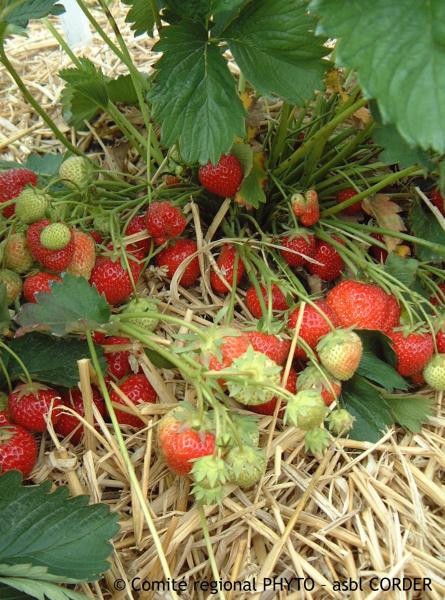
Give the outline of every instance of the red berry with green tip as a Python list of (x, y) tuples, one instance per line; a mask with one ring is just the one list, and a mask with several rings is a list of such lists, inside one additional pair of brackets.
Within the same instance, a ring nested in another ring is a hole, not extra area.
[(198, 176), (201, 184), (207, 191), (222, 197), (233, 197), (239, 189), (244, 175), (242, 165), (236, 156), (229, 154), (222, 155), (216, 165), (210, 163), (200, 168)]
[[(145, 403), (155, 403), (157, 399), (157, 393), (143, 374), (135, 374), (128, 377), (118, 386), (121, 392), (135, 405), (139, 405)], [(144, 426), (144, 422), (135, 415), (115, 409), (116, 416), (119, 423), (140, 428)], [(119, 404), (127, 406), (123, 399), (119, 396), (117, 392), (113, 390), (110, 396), (111, 400), (114, 404)]]
[(29, 476), (37, 461), (38, 449), (37, 443), (32, 434), (19, 425), (8, 424), (0, 427), (0, 475), (8, 471), (15, 470), (20, 471), (25, 478)]
[(180, 209), (167, 200), (160, 202), (154, 202), (149, 205), (145, 219), (146, 228), (149, 234), (153, 239), (156, 245), (161, 245), (171, 238), (179, 237), (183, 232), (186, 226), (186, 220)]
[(156, 265), (159, 267), (167, 267), (167, 278), (172, 279), (175, 273), (182, 264), (187, 260), (187, 264), (180, 278), (179, 283), (184, 287), (191, 287), (196, 281), (200, 274), (199, 262), (197, 256), (191, 259), (190, 258), (197, 250), (197, 245), (195, 241), (186, 239), (179, 239), (174, 241), (166, 248), (159, 253), (156, 257)]
[(350, 380), (358, 368), (363, 354), (363, 347), (361, 339), (354, 331), (338, 329), (323, 336), (317, 345), (317, 350), (321, 363), (332, 376), (341, 381)]
[[(216, 271), (212, 270), (210, 274), (210, 282), (213, 290), (220, 294), (226, 294), (230, 293), (230, 287), (238, 285), (242, 278), (245, 268), (243, 263), (235, 247), (230, 244), (225, 244), (222, 248), (217, 260), (217, 265), (220, 269), (221, 275), (224, 278), (228, 285), (222, 280)], [(235, 278), (235, 264), (236, 266), (236, 281)]]
[[(38, 181), (37, 175), (33, 172), (27, 169), (17, 168), (19, 169), (11, 169), (0, 173), (0, 204), (18, 197), (23, 190), (27, 185), (36, 186)], [(11, 217), (15, 211), (15, 205), (13, 204), (3, 209), (3, 215), (7, 218)]]
[(67, 245), (61, 249), (57, 250), (51, 250), (44, 247), (41, 242), (41, 232), (52, 222), (47, 219), (32, 224), (28, 227), (27, 234), (27, 243), (33, 257), (43, 266), (49, 270), (58, 273), (66, 270), (73, 257), (75, 247), (72, 233), (69, 241)]
[[(255, 405), (249, 405), (248, 409), (258, 414), (267, 415), (273, 415), (275, 410), (276, 405), (279, 399), (275, 397), (270, 400), (270, 401), (263, 404)], [(298, 377), (297, 372), (292, 367), (289, 372), (287, 380), (284, 389), (290, 393), (295, 394), (297, 390), (297, 383)], [(283, 412), (287, 401), (283, 398), (281, 398), (281, 404), (280, 415)]]
[(283, 365), (287, 360), (289, 353), (291, 344), (290, 340), (286, 340), (282, 339), (276, 335), (266, 333), (258, 331), (254, 331), (246, 333), (252, 346), (253, 349), (265, 355), (279, 365)]
[(26, 238), (26, 235), (22, 233), (12, 233), (7, 239), (4, 252), (4, 259), (5, 267), (17, 273), (22, 274), (30, 270), (33, 263), (33, 258), (29, 249)]

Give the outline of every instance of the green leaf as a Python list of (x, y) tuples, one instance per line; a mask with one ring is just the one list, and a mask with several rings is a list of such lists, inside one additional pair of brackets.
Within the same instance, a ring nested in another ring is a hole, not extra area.
[(405, 258), (398, 255), (393, 252), (389, 253), (385, 264), (383, 270), (390, 275), (395, 278), (407, 287), (412, 287), (416, 280), (416, 276), (419, 263), (418, 261), (412, 258)]
[(444, 249), (443, 253), (436, 252), (429, 248), (420, 245), (416, 245), (416, 256), (422, 261), (443, 262), (445, 254), (445, 232), (431, 211), (426, 212), (419, 201), (414, 202), (409, 215), (410, 228), (413, 235), (419, 238), (427, 240), (436, 244), (442, 245)]
[(230, 153), (237, 157), (240, 162), (242, 166), (244, 177), (247, 177), (251, 171), (253, 166), (253, 159), (254, 155), (252, 147), (246, 143), (237, 142), (231, 147)]
[(377, 388), (369, 383), (366, 379), (361, 376), (356, 374), (353, 378), (343, 383), (341, 400), (343, 407), (347, 409), (355, 418), (354, 425), (350, 433), (351, 438), (362, 441), (377, 442), (382, 436), (387, 427), (393, 423), (393, 418), (387, 403)]
[(246, 6), (239, 16), (223, 33), (238, 65), (243, 73), (259, 92), (266, 95), (276, 95), (289, 102), (301, 105), (312, 96), (315, 90), (321, 88), (323, 76), (329, 63), (321, 58), (328, 53), (321, 40), (316, 38), (313, 32), (315, 20), (307, 14), (307, 6), (305, 0), (277, 0), (273, 2), (266, 0), (256, 0)]
[[(35, 598), (38, 600), (88, 600), (87, 596), (73, 590), (63, 588), (49, 582), (23, 579), (17, 578), (0, 578), (0, 582), (6, 583), (7, 585), (15, 588), (15, 595), (6, 595), (5, 598), (16, 600), (22, 600), (28, 598)], [(21, 594), (17, 596), (17, 591)]]
[(445, 151), (445, 3), (441, 0), (376, 0), (365, 4), (359, 0), (311, 0), (310, 9), (321, 17), (319, 33), (338, 39), (335, 55), (338, 64), (357, 70), (360, 82), (367, 97), (377, 99), (384, 123), (392, 123), (408, 143), (426, 149), (432, 148), (440, 152)]
[(131, 7), (127, 14), (126, 22), (131, 24), (131, 28), (134, 32), (134, 36), (138, 36), (146, 33), (150, 36), (153, 36), (153, 31), (156, 21), (150, 0), (122, 0), (124, 5), (131, 6)]
[(250, 205), (257, 208), (267, 200), (264, 188), (265, 183), (267, 180), (267, 176), (262, 163), (263, 159), (259, 152), (254, 157), (253, 165), (251, 171), (244, 179), (236, 195), (236, 201), (243, 205)]
[(25, 593), (12, 588), (0, 583), (0, 597), (3, 600), (28, 600), (32, 597)]
[(170, 369), (176, 366), (158, 353), (156, 351), (152, 350), (145, 349), (145, 353), (149, 359), (153, 364), (157, 368)]
[(379, 160), (389, 165), (397, 164), (402, 168), (406, 168), (417, 164), (427, 169), (432, 165), (426, 152), (420, 148), (415, 146), (409, 145), (405, 139), (400, 135), (395, 126), (389, 124), (385, 125), (377, 124), (373, 132), (373, 137), (376, 143), (383, 149), (379, 156)]
[(405, 390), (409, 387), (406, 381), (394, 368), (396, 360), (389, 338), (381, 332), (372, 330), (359, 330), (357, 332), (362, 341), (363, 347), (363, 355), (357, 373), (362, 376), (378, 384), (382, 387), (389, 391), (396, 389)]
[(57, 576), (69, 581), (96, 581), (110, 566), (107, 560), (113, 549), (108, 541), (118, 532), (118, 515), (111, 512), (105, 504), (88, 505), (89, 498), (85, 496), (70, 497), (67, 488), (60, 487), (50, 494), (51, 485), (49, 481), (37, 486), (22, 485), (19, 473), (11, 470), (0, 477), (0, 564), (13, 565), (29, 564), (47, 568), (49, 574)]
[[(122, 103), (130, 105), (135, 105), (138, 103), (138, 99), (131, 75), (127, 74), (128, 75), (122, 75), (113, 80), (107, 82), (107, 87), (109, 98), (113, 103)], [(147, 86), (148, 88), (148, 81)]]
[[(8, 347), (19, 356), (27, 369), (33, 380), (67, 388), (75, 387), (79, 380), (79, 375), (77, 361), (83, 358), (89, 358), (90, 355), (87, 342), (74, 338), (59, 338), (35, 332), (12, 340), (8, 343)], [(8, 373), (13, 381), (23, 376), (23, 371), (18, 362), (7, 353), (3, 351), (3, 360), (8, 362)], [(101, 368), (105, 373), (107, 366), (103, 349), (99, 346), (95, 346)]]
[(236, 136), (244, 137), (245, 132), (244, 109), (235, 87), (235, 82), (231, 75), (220, 48), (210, 43), (207, 31), (203, 26), (190, 23), (163, 27), (160, 40), (154, 49), (164, 53), (156, 64), (154, 84), (149, 96), (153, 104), (154, 117), (162, 124), (161, 133), (163, 142), (169, 147), (178, 142), (180, 154), (188, 163), (199, 162), (203, 164), (210, 160), (216, 164), (221, 154), (229, 152)]
[(434, 403), (433, 399), (417, 395), (387, 395), (385, 398), (394, 420), (397, 424), (414, 433), (420, 433), (422, 425), (433, 413)]
[(60, 154), (49, 153), (44, 155), (32, 154), (28, 156), (24, 166), (33, 171), (40, 176), (47, 177), (51, 177), (57, 174), (64, 159), (64, 155)]
[(95, 287), (91, 287), (84, 278), (65, 274), (62, 282), (56, 282), (52, 285), (51, 294), (37, 294), (37, 304), (23, 304), (16, 318), (21, 327), (22, 332), (39, 329), (49, 331), (59, 336), (72, 332), (80, 332), (90, 329), (94, 329), (107, 323), (110, 317), (110, 309), (104, 297), (100, 295)]
[[(28, 0), (21, 2), (17, 2), (17, 0), (7, 0), (0, 6), (6, 8), (7, 12), (5, 19), (4, 19), (7, 23), (21, 27), (26, 27), (31, 19), (37, 19), (45, 17), (49, 15), (59, 15), (65, 12), (65, 9), (63, 5), (58, 3), (58, 0)], [(13, 9), (9, 12), (7, 9), (11, 7)], [(2, 13), (0, 13), (0, 17), (2, 17)]]
[(62, 114), (65, 121), (77, 130), (81, 130), (85, 125), (85, 121), (90, 122), (99, 114), (100, 110), (89, 98), (84, 95), (79, 93), (73, 88), (67, 85), (63, 89), (60, 97), (60, 101), (62, 106)]

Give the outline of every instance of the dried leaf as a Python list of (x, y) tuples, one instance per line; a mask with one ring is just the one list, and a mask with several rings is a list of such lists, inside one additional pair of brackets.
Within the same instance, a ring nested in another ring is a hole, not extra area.
[[(402, 210), (400, 206), (390, 199), (390, 197), (384, 194), (378, 194), (374, 197), (365, 199), (362, 204), (366, 213), (375, 218), (376, 222), (380, 227), (392, 230), (397, 232), (406, 231), (405, 225), (399, 214)], [(401, 242), (398, 238), (390, 236), (383, 236), (388, 252), (394, 251)]]

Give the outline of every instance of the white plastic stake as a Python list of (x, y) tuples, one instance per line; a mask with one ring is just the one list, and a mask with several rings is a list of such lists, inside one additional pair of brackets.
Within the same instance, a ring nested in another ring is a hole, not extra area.
[(91, 42), (92, 36), (88, 20), (75, 0), (59, 0), (65, 7), (65, 12), (60, 16), (66, 39), (70, 47), (85, 47)]

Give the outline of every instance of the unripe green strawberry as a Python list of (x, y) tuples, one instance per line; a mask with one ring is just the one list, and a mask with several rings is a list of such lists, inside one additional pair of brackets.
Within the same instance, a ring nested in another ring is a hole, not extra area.
[(8, 238), (5, 246), (4, 255), (4, 261), (5, 267), (20, 274), (26, 273), (31, 267), (33, 263), (33, 258), (27, 243), (26, 236), (24, 233), (13, 233)]
[(319, 456), (322, 455), (329, 445), (330, 441), (329, 434), (325, 429), (319, 427), (313, 429), (306, 432), (305, 437), (305, 448), (306, 452), (315, 456)]
[(194, 481), (192, 490), (197, 501), (203, 504), (214, 504), (222, 502), (224, 494), (224, 486), (227, 479), (226, 474), (226, 466), (224, 461), (219, 457), (212, 455), (207, 455), (194, 460), (191, 471), (191, 475)]
[(320, 340), (317, 346), (317, 350), (320, 360), (323, 365), (333, 376), (341, 381), (348, 380), (353, 376), (359, 365), (362, 357), (363, 349), (361, 338), (355, 332), (351, 331), (338, 329), (327, 334)]
[(148, 298), (141, 297), (139, 298), (135, 298), (129, 302), (129, 303), (122, 312), (123, 315), (135, 313), (140, 313), (140, 316), (129, 318), (127, 322), (140, 327), (148, 332), (151, 332), (155, 330), (159, 322), (159, 318), (152, 316), (143, 317), (143, 314), (149, 312), (157, 312), (157, 304)]
[(21, 277), (13, 271), (6, 269), (0, 269), (0, 283), (4, 283), (6, 290), (6, 298), (8, 305), (12, 305), (20, 295), (22, 290), (23, 285)]
[(228, 453), (225, 459), (229, 481), (238, 485), (242, 488), (249, 488), (260, 480), (265, 470), (267, 462), (267, 458), (264, 449), (254, 448), (250, 446), (243, 446), (242, 448), (238, 447), (233, 447)]
[(43, 247), (49, 250), (60, 250), (66, 247), (71, 242), (72, 233), (69, 227), (63, 223), (51, 223), (43, 228), (40, 234), (40, 242)]
[(239, 415), (235, 413), (231, 415), (231, 419), (235, 432), (230, 428), (229, 428), (218, 436), (217, 445), (221, 447), (239, 447), (239, 443), (240, 443), (253, 447), (257, 447), (259, 443), (259, 435), (258, 422), (257, 418), (249, 415)]
[(337, 409), (332, 411), (329, 415), (327, 419), (329, 430), (333, 433), (337, 435), (343, 435), (351, 430), (354, 422), (354, 417), (345, 409)]
[(59, 177), (70, 187), (83, 189), (87, 187), (91, 181), (91, 170), (88, 161), (82, 157), (78, 156), (72, 156), (63, 162), (59, 170)]
[(428, 363), (423, 371), (423, 375), (426, 382), (430, 387), (437, 391), (445, 391), (445, 354), (436, 354)]
[(97, 214), (96, 216), (95, 214), (93, 221), (93, 225), (94, 229), (105, 235), (110, 233), (111, 229), (110, 224), (110, 220), (108, 216), (103, 214)]
[[(227, 371), (239, 373), (239, 376), (227, 380), (227, 387), (231, 396), (236, 400), (242, 404), (251, 405), (263, 404), (269, 401), (274, 397), (275, 393), (269, 386), (280, 386), (280, 379), (281, 367), (262, 353), (254, 350), (252, 346), (249, 346), (246, 352), (234, 360)], [(225, 374), (223, 369), (220, 374)]]
[(16, 213), (17, 219), (24, 223), (29, 224), (39, 221), (44, 218), (49, 206), (49, 196), (42, 191), (33, 187), (27, 187), (22, 192), (16, 201)]
[(327, 412), (327, 408), (320, 392), (313, 390), (304, 390), (297, 393), (293, 398), (288, 401), (284, 419), (286, 423), (288, 422), (298, 428), (307, 431), (319, 427), (322, 423)]

